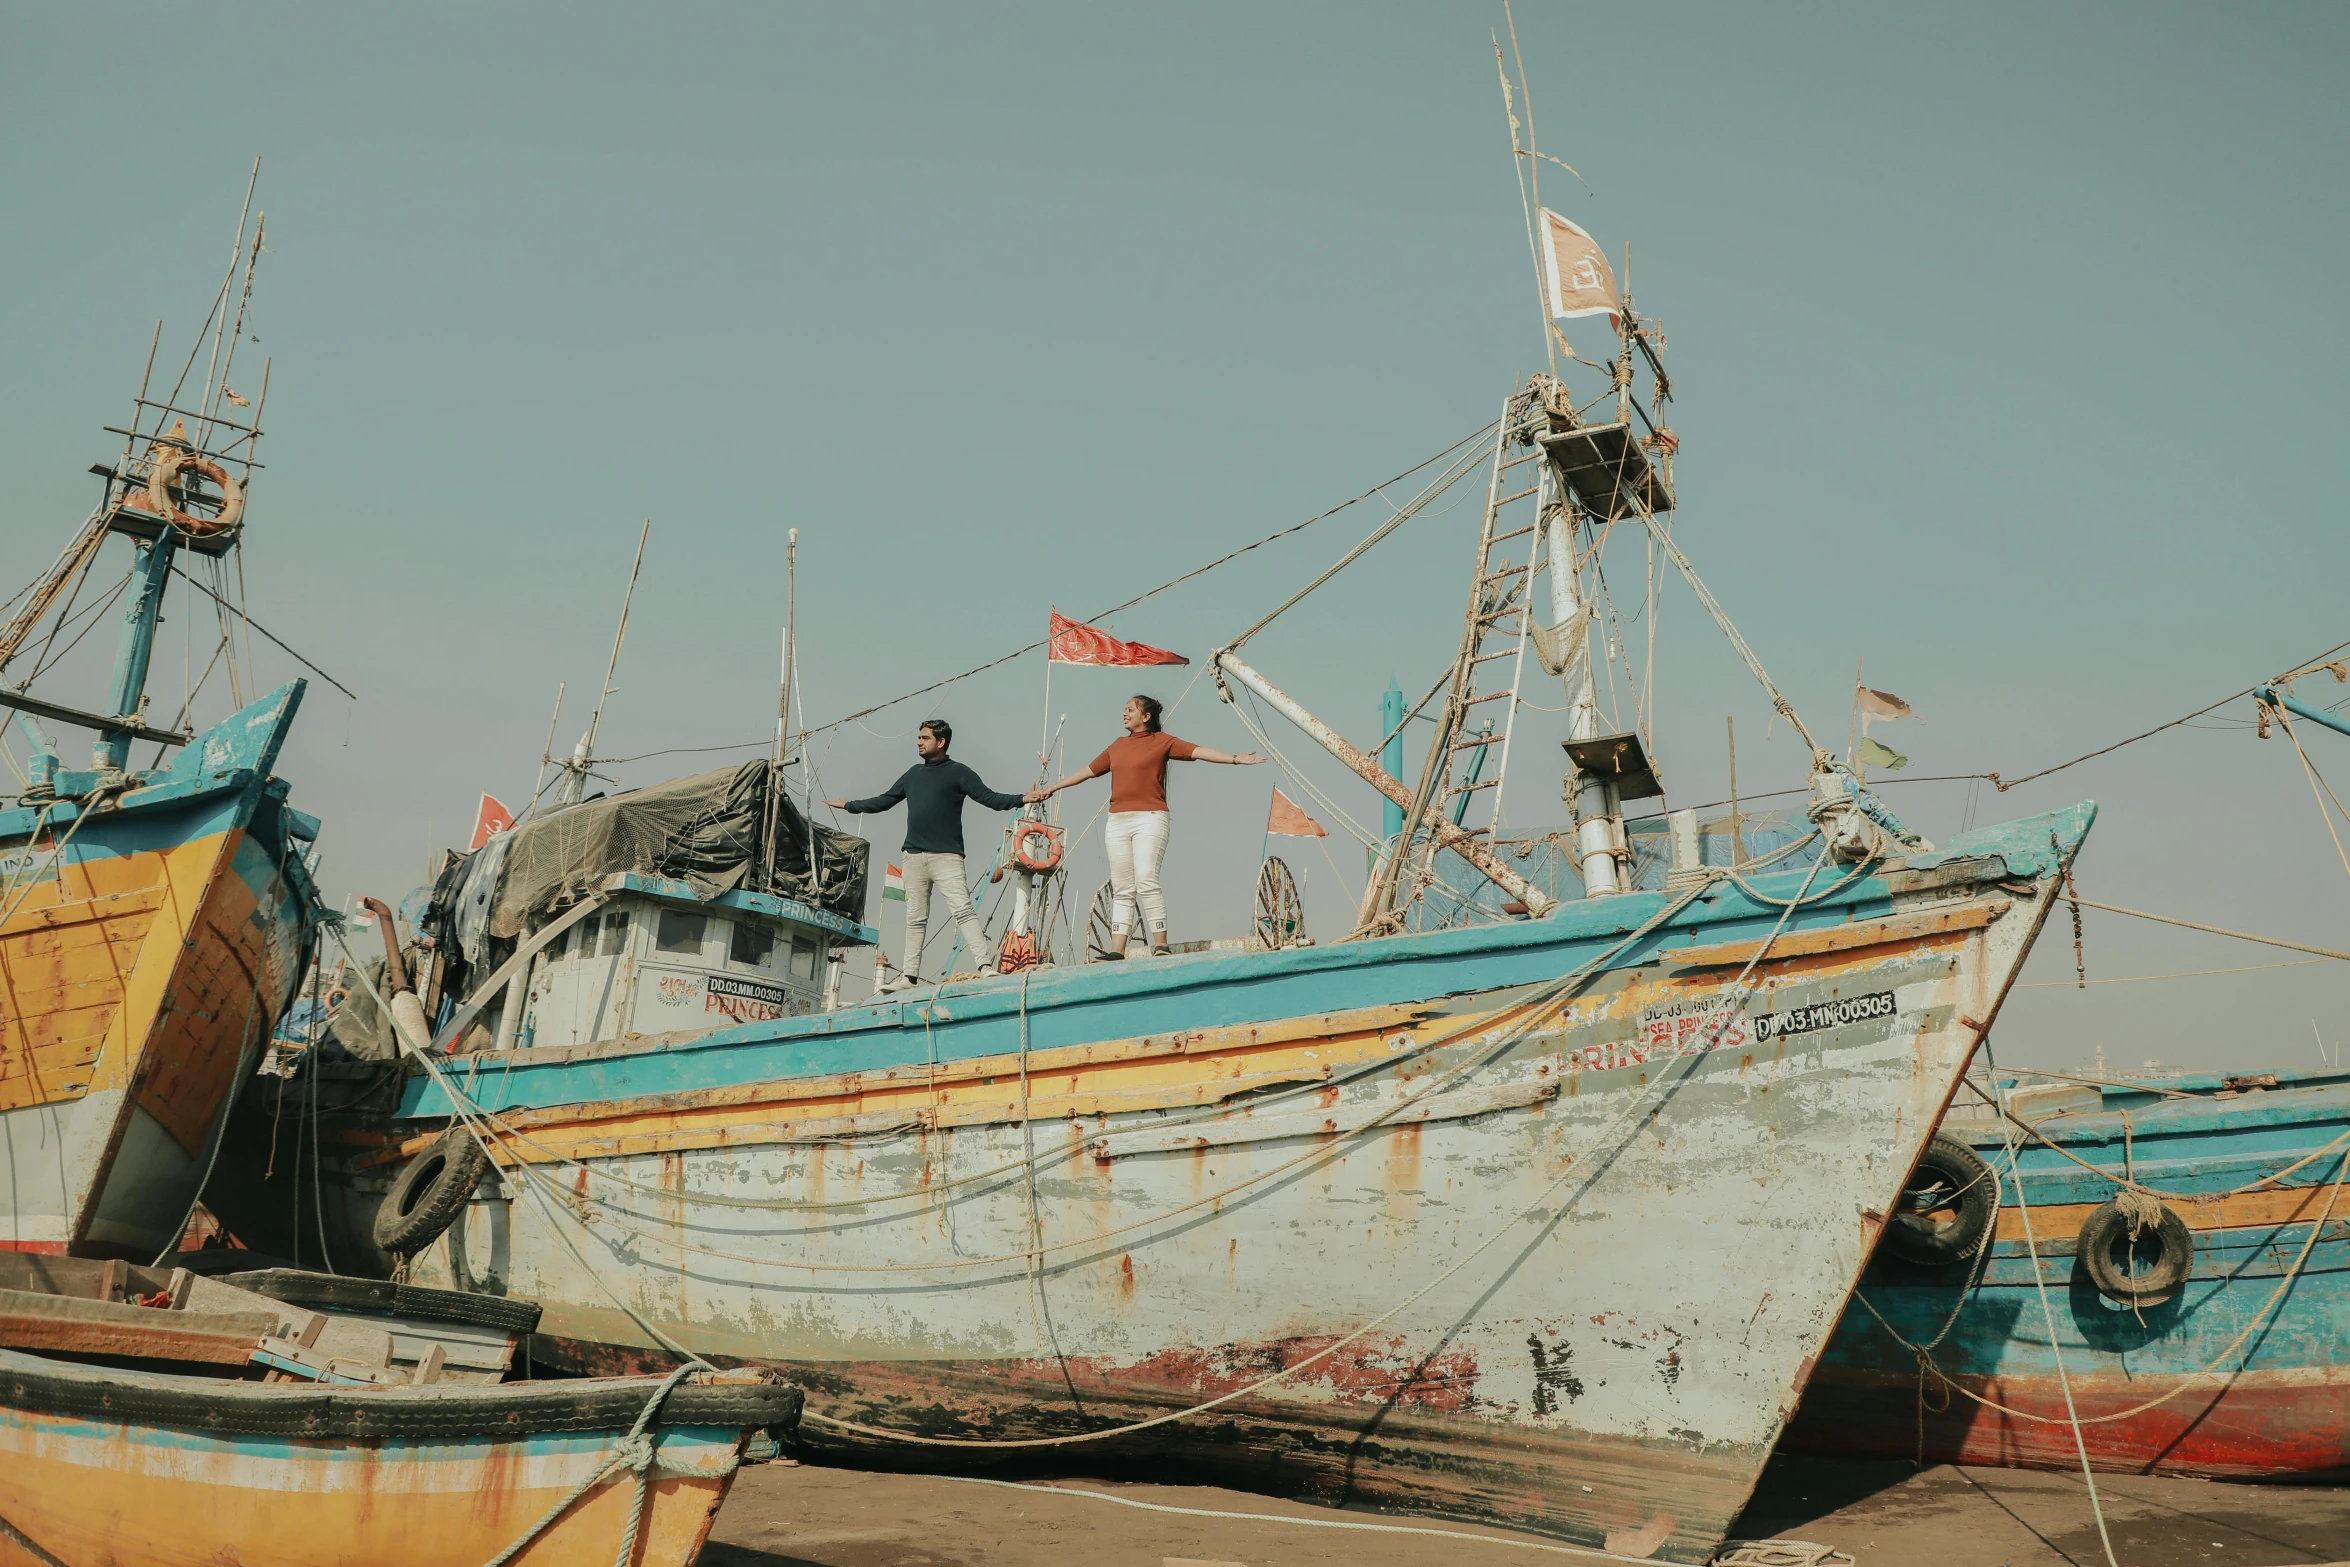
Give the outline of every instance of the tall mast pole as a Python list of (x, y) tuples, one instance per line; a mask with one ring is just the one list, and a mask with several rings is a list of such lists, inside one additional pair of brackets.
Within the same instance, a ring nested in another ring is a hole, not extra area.
[(584, 794), (586, 781), (595, 759), (592, 753), (606, 699), (617, 689), (612, 682), (623, 643), (634, 589), (637, 582), (650, 523), (648, 518), (642, 528), (603, 685), (589, 725), (566, 765), (568, 775), (562, 791), (561, 805), (577, 804)]
[(794, 656), (794, 626), (796, 618), (796, 556), (797, 528), (787, 530), (787, 611), (781, 639), (778, 714), (768, 784), (766, 819), (763, 833), (766, 886), (770, 891), (774, 883), (777, 827), (787, 754)]

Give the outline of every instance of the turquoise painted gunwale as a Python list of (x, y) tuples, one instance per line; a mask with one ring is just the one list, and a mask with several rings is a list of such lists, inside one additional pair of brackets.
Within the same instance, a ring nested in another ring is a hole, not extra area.
[[(1551, 980), (1600, 955), (1667, 905), (1661, 892), (1566, 904), (1546, 918), (1275, 952), (1208, 954), (1125, 966), (1091, 965), (942, 986), (926, 998), (737, 1026), (684, 1043), (620, 1052), (598, 1047), (474, 1056), (455, 1063), (469, 1096), (490, 1111), (592, 1103), (1012, 1053), (1025, 1043), (1034, 1050), (1494, 992)], [(1986, 881), (2044, 876), (2078, 846), (2096, 811), (2086, 804), (1965, 834), (1940, 854), (1910, 856), (1909, 869), (1976, 860)], [(1612, 963), (1610, 972), (1651, 962), (1669, 946), (1768, 934), (1782, 912), (1723, 882)], [(1880, 876), (1864, 876), (1797, 912), (1788, 929), (1813, 929), (1888, 911), (1891, 893)], [(434, 1081), (417, 1075), (405, 1083), (398, 1117), (436, 1120), (452, 1114), (448, 1097)], [(1803, 886), (1804, 870), (1753, 877), (1758, 890), (1788, 898)], [(1814, 891), (1849, 873), (1833, 866), (1822, 869)]]

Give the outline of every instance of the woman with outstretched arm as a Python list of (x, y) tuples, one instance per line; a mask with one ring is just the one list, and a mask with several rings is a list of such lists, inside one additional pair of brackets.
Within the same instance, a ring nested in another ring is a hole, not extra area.
[(1255, 752), (1223, 753), (1161, 732), (1162, 703), (1151, 697), (1137, 694), (1126, 703), (1121, 720), (1126, 732), (1083, 769), (1027, 792), (1026, 800), (1034, 802), (1108, 772), (1112, 780), (1106, 840), (1115, 900), (1108, 959), (1123, 959), (1138, 905), (1149, 934), (1150, 953), (1161, 956), (1171, 952), (1160, 873), (1172, 826), (1164, 783), (1169, 760), (1190, 760), (1231, 765), (1255, 765), (1265, 759)]

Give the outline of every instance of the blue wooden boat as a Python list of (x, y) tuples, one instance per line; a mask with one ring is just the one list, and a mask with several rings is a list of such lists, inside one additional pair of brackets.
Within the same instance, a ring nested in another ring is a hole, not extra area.
[[(2081, 1462), (2058, 1371), (2068, 1384), (2090, 1462), (2110, 1471), (2338, 1482), (2350, 1476), (2350, 1198), (2350, 1077), (2336, 1071), (2281, 1071), (2172, 1075), (2100, 1083), (2001, 1076), (2017, 1120), (2002, 1124), (1975, 1095), (1961, 1095), (1913, 1189), (1933, 1209), (1932, 1261), (1906, 1260), (1895, 1237), (1878, 1253), (1812, 1376), (1786, 1445), (1825, 1453), (2069, 1469)], [(1996, 1176), (2001, 1200), (1993, 1215), (1985, 1186), (1954, 1202), (1971, 1151)], [(2123, 1195), (2134, 1183), (2150, 1200), (2133, 1216)]]
[[(0, 1147), (0, 1250), (150, 1260), (176, 1244), (221, 1146), (231, 1106), (285, 1012), (315, 936), (318, 901), (309, 868), (320, 823), (294, 806), (276, 765), (306, 689), (296, 679), (198, 733), (186, 716), (151, 722), (147, 688), (161, 611), (174, 577), (240, 548), (259, 432), (220, 402), (226, 366), (187, 410), (139, 395), (120, 457), (93, 470), (102, 480), (99, 503), (0, 631), (0, 722), (21, 726), (35, 741), (25, 785), (0, 816)], [(119, 640), (103, 699), (84, 708), (30, 690), (98, 561), (119, 541), (129, 556)], [(66, 724), (94, 735), (82, 766), (41, 725)], [(213, 615), (187, 586), (175, 615)]]

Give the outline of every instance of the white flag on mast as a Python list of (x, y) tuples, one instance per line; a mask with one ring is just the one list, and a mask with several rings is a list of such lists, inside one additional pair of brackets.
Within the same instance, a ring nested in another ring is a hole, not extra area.
[(1603, 248), (1581, 227), (1547, 208), (1541, 210), (1541, 244), (1548, 309), (1553, 317), (1566, 318), (1617, 314), (1620, 308), (1616, 282)]

